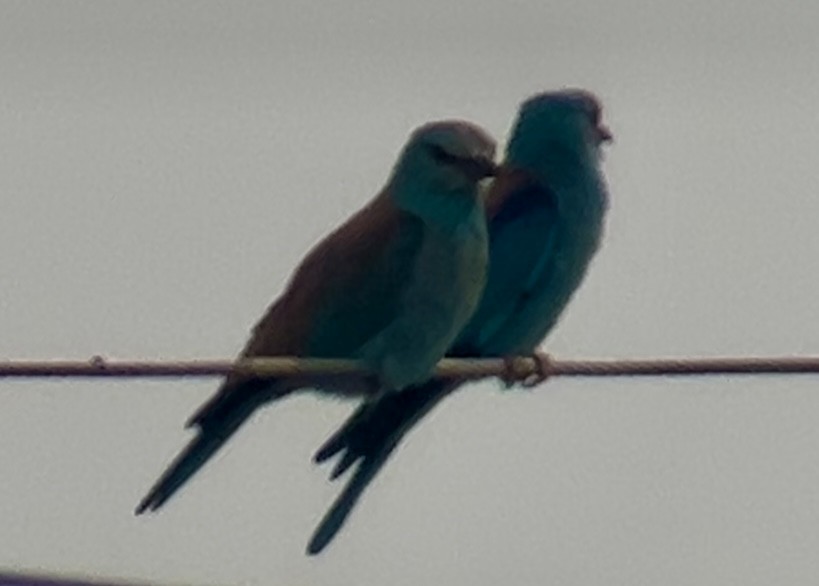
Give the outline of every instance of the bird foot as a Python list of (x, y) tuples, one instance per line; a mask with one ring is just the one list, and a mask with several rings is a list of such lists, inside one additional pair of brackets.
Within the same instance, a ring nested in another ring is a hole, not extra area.
[(520, 357), (514, 356), (509, 356), (507, 357), (503, 357), (504, 371), (500, 378), (506, 389), (509, 389), (526, 377), (526, 366)]
[(541, 384), (547, 380), (552, 375), (552, 361), (550, 355), (543, 352), (536, 351), (532, 353), (531, 358), (534, 362), (535, 366), (535, 371), (525, 378), (522, 384), (525, 388), (532, 388)]
[[(549, 355), (545, 353), (535, 351), (530, 356), (525, 358), (515, 357), (503, 357), (504, 372), (501, 378), (507, 389), (518, 383), (525, 388), (532, 388), (546, 381), (551, 376), (551, 359)], [(535, 366), (534, 373), (530, 370), (528, 362), (529, 358), (533, 361)]]

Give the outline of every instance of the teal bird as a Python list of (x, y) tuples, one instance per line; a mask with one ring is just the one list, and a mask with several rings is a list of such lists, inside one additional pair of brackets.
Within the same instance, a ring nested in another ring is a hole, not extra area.
[[(538, 94), (522, 104), (507, 150), (502, 170), (486, 197), (490, 239), (490, 263), (488, 279), (480, 306), (449, 352), (450, 357), (505, 357), (532, 353), (555, 324), (586, 273), (589, 263), (600, 245), (607, 202), (607, 191), (600, 167), (602, 143), (611, 140), (611, 134), (601, 122), (601, 105), (592, 94), (577, 89)], [(355, 473), (316, 530), (307, 548), (310, 555), (320, 552), (338, 532), (361, 495), (407, 432), (460, 384), (432, 381), (363, 404), (315, 454), (316, 463), (342, 454), (330, 477), (336, 479), (358, 461)]]
[[(316, 246), (304, 259), (286, 289), (257, 324), (241, 356), (256, 357), (280, 355), (358, 359), (371, 369), (383, 390), (391, 392), (425, 381), (477, 307), (484, 284), (488, 262), (486, 221), (477, 183), (496, 172), (494, 142), (480, 127), (461, 121), (444, 121), (423, 125), (410, 136), (382, 193)], [(198, 428), (196, 435), (136, 507), (136, 514), (158, 509), (217, 451), (260, 406), (299, 390), (295, 384), (286, 380), (264, 380), (240, 374), (228, 376), (216, 394), (191, 417), (186, 426)], [(348, 395), (356, 390), (325, 387), (318, 392)]]

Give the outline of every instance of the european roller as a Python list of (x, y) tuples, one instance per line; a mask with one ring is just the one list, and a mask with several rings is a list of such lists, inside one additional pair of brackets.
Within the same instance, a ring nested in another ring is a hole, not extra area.
[[(586, 273), (590, 262), (600, 244), (607, 205), (607, 190), (600, 166), (602, 144), (612, 139), (610, 133), (601, 121), (601, 105), (592, 94), (577, 89), (537, 94), (522, 104), (507, 147), (501, 171), (489, 190), (486, 201), (490, 243), (490, 263), (487, 283), (479, 308), (447, 354), (454, 357), (505, 357), (532, 353), (556, 322)], [(407, 432), (443, 399), (461, 385), (457, 382), (432, 381), (363, 404), (316, 453), (315, 462), (322, 462), (341, 452), (341, 457), (331, 475), (334, 480), (355, 463), (359, 463), (351, 480), (323, 519), (308, 546), (308, 553), (317, 554), (333, 539), (365, 489)]]
[[(241, 355), (245, 357), (288, 356), (358, 359), (374, 373), (380, 388), (389, 393), (425, 381), (477, 307), (486, 277), (488, 254), (486, 219), (478, 187), (480, 180), (496, 173), (494, 140), (479, 127), (462, 121), (445, 121), (426, 124), (412, 133), (381, 193), (311, 250), (294, 274), (284, 293), (275, 301), (255, 327)], [(296, 383), (237, 374), (228, 376), (214, 396), (189, 419), (187, 427), (197, 427), (197, 434), (136, 507), (136, 514), (160, 508), (241, 426), (261, 406), (298, 390)], [(350, 390), (324, 387), (316, 391), (343, 395)]]

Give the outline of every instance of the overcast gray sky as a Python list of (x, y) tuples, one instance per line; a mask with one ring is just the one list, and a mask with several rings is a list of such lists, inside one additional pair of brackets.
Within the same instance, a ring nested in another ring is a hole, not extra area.
[[(378, 191), (411, 128), (432, 118), (461, 117), (477, 121), (503, 141), (521, 99), (545, 89), (579, 85), (599, 93), (616, 140), (604, 163), (613, 196), (606, 241), (581, 292), (545, 347), (562, 358), (818, 353), (819, 346), (817, 286), (819, 130), (819, 3), (691, 0), (445, 2), (417, 0), (388, 6), (376, 2), (178, 3), (3, 2), (0, 17), (0, 358), (86, 358), (93, 354), (133, 358), (231, 357), (309, 246)], [(216, 387), (217, 381), (0, 381), (0, 566), (199, 584), (729, 585), (814, 584), (819, 572), (819, 378), (720, 378), (695, 380), (556, 380), (533, 392), (500, 392), (495, 384), (473, 386), (454, 397), (416, 429), (370, 490), (337, 542), (318, 560), (302, 555), (308, 536), (339, 489), (308, 458), (353, 406), (303, 395), (265, 410), (159, 515), (134, 518), (132, 508), (187, 438), (182, 422)]]

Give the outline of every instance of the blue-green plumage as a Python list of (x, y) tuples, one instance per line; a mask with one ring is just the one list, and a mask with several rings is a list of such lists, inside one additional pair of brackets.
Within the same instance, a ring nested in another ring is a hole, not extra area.
[[(285, 355), (360, 359), (373, 371), (381, 388), (387, 392), (424, 382), (476, 308), (485, 282), (487, 258), (486, 225), (477, 182), (494, 172), (494, 141), (478, 127), (458, 120), (427, 124), (413, 133), (382, 193), (314, 248), (302, 263), (287, 288), (254, 329), (242, 355), (248, 357)], [(159, 508), (219, 449), (260, 406), (300, 389), (287, 380), (264, 380), (235, 373), (227, 377), (220, 390), (189, 419), (188, 426), (197, 427), (197, 434), (136, 507), (137, 514)], [(318, 391), (334, 394), (361, 393), (361, 389), (323, 386)]]
[[(595, 99), (585, 92), (569, 91), (538, 95), (523, 104), (508, 147), (502, 175), (496, 180), (488, 197), (490, 253), (489, 273), (481, 304), (449, 352), (450, 356), (504, 356), (531, 353), (554, 325), (583, 278), (600, 241), (607, 204), (606, 188), (599, 167), (599, 144), (610, 137), (600, 122), (600, 110)], [(408, 431), (444, 398), (460, 385), (433, 381), (363, 405), (315, 454), (317, 463), (342, 453), (330, 477), (334, 479), (358, 461), (354, 475), (318, 527), (308, 546), (308, 553), (319, 553), (339, 530), (364, 490)]]

